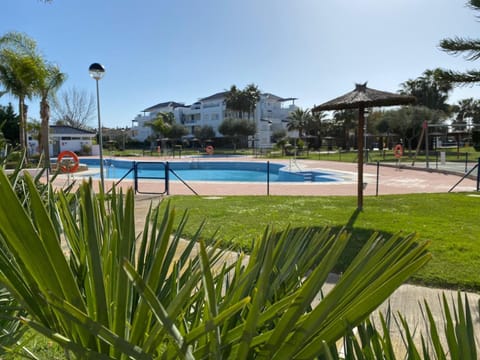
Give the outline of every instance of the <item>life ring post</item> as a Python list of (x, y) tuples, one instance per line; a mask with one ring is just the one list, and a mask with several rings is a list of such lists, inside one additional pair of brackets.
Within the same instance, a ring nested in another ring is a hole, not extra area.
[(205, 150), (208, 155), (212, 155), (214, 151), (214, 149), (212, 145), (207, 145), (209, 146), (206, 146)]
[(394, 155), (396, 159), (400, 159), (403, 155), (403, 146), (401, 144), (397, 144), (394, 149)]
[[(58, 155), (57, 160), (57, 168), (63, 173), (72, 173), (77, 171), (79, 167), (79, 159), (77, 155), (72, 151), (65, 150), (67, 151), (63, 151)], [(66, 158), (71, 158), (71, 159), (67, 164), (63, 159)]]

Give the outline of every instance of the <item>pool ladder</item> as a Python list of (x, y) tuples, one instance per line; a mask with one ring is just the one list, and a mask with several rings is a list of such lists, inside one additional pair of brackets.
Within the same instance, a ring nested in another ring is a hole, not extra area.
[(314, 182), (314, 177), (312, 172), (306, 171), (301, 171), (303, 172), (299, 172), (303, 175), (305, 183), (306, 182)]

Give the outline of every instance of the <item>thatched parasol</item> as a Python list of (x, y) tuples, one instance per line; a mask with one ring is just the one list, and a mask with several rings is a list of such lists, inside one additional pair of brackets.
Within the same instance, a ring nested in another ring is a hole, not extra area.
[(312, 112), (326, 111), (330, 110), (359, 109), (358, 134), (358, 182), (357, 186), (358, 192), (358, 210), (362, 210), (363, 206), (363, 165), (364, 135), (365, 109), (371, 107), (389, 106), (409, 104), (415, 102), (415, 97), (396, 94), (373, 89), (366, 87), (367, 83), (362, 84), (356, 84), (355, 90), (313, 108)]

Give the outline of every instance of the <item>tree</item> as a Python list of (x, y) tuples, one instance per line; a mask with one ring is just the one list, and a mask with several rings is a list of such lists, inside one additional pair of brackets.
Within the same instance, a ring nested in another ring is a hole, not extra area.
[(352, 109), (334, 111), (333, 121), (330, 125), (330, 136), (332, 136), (341, 139), (341, 146), (348, 149), (354, 145), (351, 141), (350, 137), (350, 133), (356, 134), (357, 119), (358, 117), (357, 111)]
[(421, 132), (423, 122), (426, 121), (431, 124), (435, 124), (440, 122), (444, 116), (443, 112), (438, 110), (434, 110), (421, 106), (407, 106), (394, 110), (385, 111), (380, 122), (384, 126), (383, 121), (388, 122), (388, 127), (391, 132), (398, 134), (400, 138), (410, 150), (417, 144), (417, 141)]
[(242, 119), (246, 113), (247, 115), (247, 119), (250, 119), (260, 98), (260, 92), (257, 86), (253, 84), (248, 84), (243, 90), (239, 90), (235, 85), (232, 85), (229, 91), (226, 96), (226, 106), (227, 110), (233, 112), (232, 117)]
[(89, 94), (85, 91), (81, 91), (74, 87), (73, 87), (66, 90), (62, 91), (58, 97), (54, 102), (52, 108), (54, 116), (54, 121), (58, 124), (68, 125), (76, 128), (85, 129), (90, 128), (89, 124), (95, 115), (96, 107), (95, 100), (93, 94)]
[(178, 140), (182, 138), (180, 137), (187, 135), (188, 133), (188, 129), (184, 126), (180, 124), (176, 123), (174, 123), (169, 129), (168, 133), (168, 137), (173, 138), (171, 139)]
[(50, 168), (49, 139), (49, 131), (50, 107), (49, 98), (55, 96), (55, 93), (64, 82), (66, 78), (65, 74), (61, 72), (57, 66), (49, 64), (45, 68), (45, 73), (38, 85), (38, 91), (41, 97), (40, 106), (41, 126), (39, 144), (40, 152), (44, 154), (44, 164), (46, 168)]
[(157, 136), (161, 135), (165, 137), (169, 136), (170, 129), (174, 123), (175, 119), (173, 113), (169, 112), (168, 113), (164, 112), (160, 112), (162, 113), (158, 113), (155, 119), (147, 124), (154, 131)]
[(254, 83), (247, 85), (243, 91), (243, 94), (245, 98), (245, 101), (248, 115), (248, 119), (250, 119), (252, 114), (254, 114), (255, 109), (256, 105), (260, 99), (260, 92), (257, 86)]
[(471, 124), (480, 124), (480, 101), (472, 98), (468, 98), (466, 99), (462, 99), (457, 102), (457, 104), (452, 105), (452, 110), (456, 115), (454, 123), (460, 123), (464, 124), (468, 123), (466, 119), (471, 119)]
[(9, 141), (13, 145), (18, 144), (19, 138), (19, 117), (14, 111), (13, 107), (11, 103), (9, 103), (8, 106), (0, 106), (0, 125), (2, 126), (0, 130), (3, 134), (4, 138)]
[(311, 116), (307, 120), (305, 126), (305, 133), (306, 137), (313, 138), (315, 142), (313, 146), (318, 147), (321, 145), (321, 138), (324, 134), (324, 130), (322, 124), (325, 119), (326, 115), (324, 112), (318, 112), (314, 113), (314, 114), (310, 112)]
[(431, 109), (444, 111), (445, 113), (449, 113), (449, 104), (447, 104), (448, 96), (452, 89), (451, 84), (438, 80), (438, 76), (435, 75), (437, 70), (426, 70), (423, 75), (415, 79), (411, 79), (401, 84), (400, 94), (409, 95), (413, 96), (417, 99), (416, 104), (420, 106), (424, 106)]
[(27, 117), (27, 108), (24, 101), (33, 97), (38, 87), (38, 83), (44, 74), (44, 67), (43, 59), (38, 55), (35, 41), (23, 34), (15, 32), (10, 32), (0, 38), (0, 83), (5, 87), (6, 91), (18, 98), (19, 102), (20, 130), (20, 144), (22, 148), (26, 149), (27, 135), (26, 131)]
[(288, 115), (287, 120), (288, 121), (287, 126), (287, 131), (293, 131), (297, 130), (300, 139), (303, 135), (308, 123), (312, 121), (312, 116), (309, 109), (305, 109), (297, 108), (292, 112)]
[(237, 143), (242, 144), (246, 144), (248, 136), (253, 136), (256, 132), (256, 125), (253, 121), (245, 119), (230, 119), (226, 118), (220, 125), (218, 129), (221, 134), (232, 139), (234, 149), (236, 149)]
[[(480, 59), (480, 39), (463, 38), (458, 36), (453, 38), (447, 38), (440, 41), (439, 45), (442, 50), (452, 55), (458, 55), (463, 54), (465, 59), (468, 61), (475, 61)], [(452, 70), (437, 69), (436, 74), (437, 80), (456, 85), (465, 85), (480, 83), (480, 70), (469, 70), (465, 72), (461, 72)], [(480, 11), (480, 0), (470, 0), (467, 4), (475, 11)]]
[(202, 141), (214, 138), (216, 135), (214, 130), (212, 126), (207, 125), (199, 127), (195, 127), (194, 132), (194, 136)]

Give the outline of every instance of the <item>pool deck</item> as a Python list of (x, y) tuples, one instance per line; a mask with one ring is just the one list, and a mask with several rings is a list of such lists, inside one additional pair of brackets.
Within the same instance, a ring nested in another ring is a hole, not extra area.
[[(332, 183), (308, 182), (303, 183), (285, 182), (271, 182), (268, 191), (269, 195), (314, 196), (325, 196), (336, 195), (353, 196), (357, 194), (357, 163), (352, 163), (310, 160), (298, 160), (271, 159), (270, 163), (281, 163), (295, 171), (316, 169), (340, 173), (345, 181)], [(439, 172), (433, 170), (402, 168), (381, 165), (378, 169), (378, 195), (393, 194), (426, 193), (446, 193), (461, 179), (461, 175), (443, 171)], [(255, 195), (267, 195), (267, 183), (227, 182), (210, 182), (188, 181), (188, 185), (200, 196)], [(234, 162), (243, 161), (267, 163), (267, 159), (260, 159), (246, 156), (242, 157), (183, 158), (179, 159), (151, 157), (123, 158), (129, 161), (167, 161), (171, 162), (180, 161), (230, 161)], [(364, 196), (375, 196), (377, 192), (377, 166), (365, 164), (364, 169)], [(158, 193), (163, 191), (164, 185), (162, 180), (140, 180), (139, 185), (139, 193)], [(186, 186), (178, 181), (170, 181), (169, 195), (191, 195), (195, 194)], [(476, 180), (466, 177), (452, 192), (476, 192)], [(55, 186), (63, 186), (73, 179), (83, 179), (77, 175), (61, 175), (55, 182)], [(125, 189), (133, 186), (133, 180), (123, 180), (119, 186)], [(107, 190), (116, 182), (109, 179), (104, 182)], [(122, 160), (121, 156), (114, 159)]]

